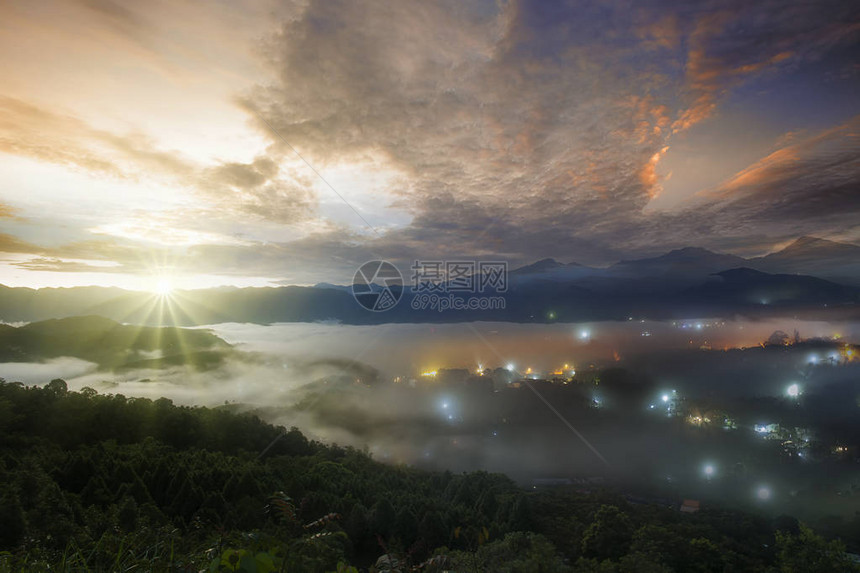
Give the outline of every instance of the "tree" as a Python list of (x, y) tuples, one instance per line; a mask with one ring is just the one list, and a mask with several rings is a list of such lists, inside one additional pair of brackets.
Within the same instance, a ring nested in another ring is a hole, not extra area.
[(795, 535), (779, 531), (776, 535), (776, 544), (779, 570), (785, 573), (803, 572), (808, 573), (826, 573), (838, 571), (845, 572), (860, 571), (860, 567), (851, 561), (846, 553), (844, 544), (839, 540), (828, 541), (817, 535), (807, 526), (799, 524), (799, 533)]
[(607, 505), (602, 505), (595, 515), (594, 519), (583, 535), (582, 550), (586, 556), (601, 559), (616, 559), (627, 553), (633, 533), (633, 528), (628, 516), (615, 506)]
[(395, 533), (401, 542), (408, 546), (414, 542), (417, 536), (417, 520), (414, 514), (407, 508), (403, 508), (397, 515), (395, 522)]
[(0, 519), (0, 549), (13, 549), (17, 547), (23, 538), (26, 531), (26, 524), (23, 509), (20, 501), (17, 495), (13, 492), (6, 490), (0, 498), (0, 515), (2, 515), (2, 519)]
[(68, 392), (68, 386), (66, 382), (62, 379), (57, 378), (50, 381), (44, 388), (49, 394), (55, 397), (60, 397), (65, 396)]
[(383, 498), (375, 504), (372, 509), (372, 514), (371, 525), (372, 533), (380, 535), (384, 538), (388, 538), (392, 531), (392, 527), (396, 518), (396, 510), (387, 498)]
[(425, 542), (428, 550), (432, 550), (446, 543), (448, 539), (449, 532), (445, 525), (441, 515), (438, 511), (429, 511), (422, 519), (419, 525), (418, 531), (419, 535)]

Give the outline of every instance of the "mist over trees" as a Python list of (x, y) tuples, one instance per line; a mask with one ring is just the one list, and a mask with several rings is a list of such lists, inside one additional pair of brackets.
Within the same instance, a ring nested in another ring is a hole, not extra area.
[(167, 399), (151, 400), (99, 394), (90, 388), (71, 393), (59, 378), (40, 388), (0, 382), (0, 505), (4, 517), (0, 530), (0, 564), (2, 570), (172, 570), (345, 572), (353, 566), (372, 571), (726, 571), (854, 571), (840, 541), (826, 541), (791, 518), (767, 519), (713, 508), (689, 515), (653, 504), (632, 504), (610, 491), (559, 489), (525, 491), (502, 475), (479, 472), (460, 474), (429, 472), (378, 463), (361, 451), (308, 441), (298, 430), (268, 425), (255, 416), (222, 409), (177, 407)]

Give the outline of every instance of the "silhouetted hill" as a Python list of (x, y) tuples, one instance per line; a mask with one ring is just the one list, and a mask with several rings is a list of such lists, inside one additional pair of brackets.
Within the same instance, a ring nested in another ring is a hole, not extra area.
[(116, 369), (151, 365), (155, 367), (168, 365), (191, 364), (203, 369), (218, 365), (230, 346), (212, 333), (204, 330), (126, 325), (98, 316), (84, 316), (35, 322), (17, 328), (4, 325), (0, 332), (0, 362), (32, 362), (65, 356), (78, 358), (96, 363), (104, 369)]
[(533, 263), (520, 267), (511, 271), (511, 275), (523, 275), (537, 273), (542, 273), (567, 266), (567, 265), (559, 262), (552, 258), (546, 258)]
[(42, 320), (52, 318), (91, 314), (99, 314), (93, 311), (99, 305), (127, 294), (130, 292), (119, 288), (105, 287), (95, 287), (49, 288), (34, 289), (22, 287), (12, 288), (0, 284), (0, 318), (10, 322)]
[(742, 258), (734, 255), (715, 253), (704, 248), (688, 247), (677, 250), (655, 257), (620, 262), (609, 268), (615, 273), (632, 274), (640, 276), (669, 276), (673, 277), (688, 276), (699, 276), (703, 274), (709, 274), (740, 266), (747, 262)]
[(838, 284), (814, 277), (798, 275), (770, 274), (743, 267), (717, 273), (714, 279), (702, 285), (689, 289), (685, 293), (685, 297), (706, 303), (715, 304), (744, 306), (749, 305), (789, 305), (810, 304), (825, 305), (853, 304), (858, 302), (858, 289)]
[(817, 238), (804, 236), (799, 238), (784, 249), (768, 255), (749, 260), (748, 266), (768, 272), (808, 274), (860, 287), (860, 246)]
[[(777, 312), (784, 306), (855, 305), (860, 284), (860, 246), (804, 237), (777, 253), (751, 260), (698, 248), (683, 248), (654, 257), (619, 262), (607, 268), (594, 268), (547, 258), (511, 271), (503, 306), (489, 309), (476, 304), (455, 310), (428, 306), (426, 293), (412, 293), (409, 283), (399, 304), (386, 312), (369, 312), (355, 301), (352, 286), (322, 283), (314, 287), (294, 286), (255, 288), (221, 288), (173, 292), (170, 297), (159, 297), (150, 293), (95, 287), (38, 290), (0, 286), (0, 320), (8, 322), (32, 321), (83, 315), (99, 315), (127, 323), (157, 325), (201, 325), (228, 322), (250, 322), (254, 323), (336, 321), (352, 324), (371, 324), (387, 322), (465, 322), (479, 320), (525, 322), (618, 319), (636, 314), (659, 318), (716, 310), (721, 312), (748, 311), (756, 306), (767, 306), (766, 312)], [(479, 304), (493, 293), (459, 293), (454, 295)], [(832, 273), (848, 275), (847, 288), (831, 278)], [(756, 270), (764, 274), (723, 274), (732, 269)], [(798, 269), (820, 267), (822, 275), (807, 275)]]

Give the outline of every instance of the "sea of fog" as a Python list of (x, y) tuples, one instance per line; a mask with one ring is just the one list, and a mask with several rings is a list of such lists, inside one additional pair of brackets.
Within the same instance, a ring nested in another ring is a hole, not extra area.
[[(112, 372), (99, 371), (95, 365), (76, 358), (61, 358), (39, 363), (0, 363), (5, 380), (41, 385), (53, 378), (64, 378), (75, 391), (87, 385), (98, 390), (132, 396), (167, 397), (183, 405), (218, 405), (226, 402), (268, 406), (293, 399), (293, 392), (306, 384), (337, 373), (367, 377), (368, 371), (381, 384), (397, 378), (422, 380), (421, 373), (447, 368), (463, 368), (472, 371), (478, 368), (514, 367), (518, 372), (549, 372), (567, 364), (580, 371), (590, 368), (652, 364), (667, 354), (685, 350), (757, 347), (777, 330), (804, 338), (838, 338), (850, 342), (860, 342), (860, 323), (774, 319), (758, 321), (705, 318), (670, 322), (644, 321), (538, 324), (487, 322), (436, 324), (347, 325), (336, 323), (284, 323), (268, 325), (228, 323), (205, 326), (250, 358), (230, 361), (215, 371), (196, 372), (184, 367), (155, 370)], [(777, 386), (743, 384), (740, 392), (780, 393), (780, 379)], [(825, 356), (803, 357), (796, 366), (802, 365)]]
[[(166, 397), (178, 404), (216, 406), (228, 403), (251, 409), (272, 423), (298, 427), (315, 439), (365, 449), (378, 459), (436, 469), (501, 471), (527, 484), (534, 478), (604, 476), (678, 494), (743, 503), (748, 489), (768, 482), (786, 510), (816, 514), (860, 510), (860, 496), (842, 497), (860, 486), (859, 468), (793, 465), (789, 468), (756, 438), (754, 423), (773, 421), (755, 418), (759, 408), (784, 408), (787, 386), (797, 384), (809, 405), (815, 401), (816, 420), (854, 428), (860, 408), (860, 364), (839, 362), (835, 343), (825, 349), (800, 346), (767, 352), (758, 347), (777, 330), (802, 339), (819, 338), (857, 343), (860, 339), (860, 324), (779, 319), (760, 321), (706, 318), (671, 322), (639, 321), (542, 324), (497, 323), (348, 325), (334, 323), (220, 324), (206, 326), (238, 351), (215, 370), (198, 371), (188, 368), (108, 372), (72, 357), (35, 364), (1, 364), (0, 371), (7, 380), (39, 385), (59, 376), (75, 391), (87, 386), (100, 392), (152, 398)], [(553, 371), (567, 363), (579, 376), (618, 366), (649, 387), (631, 402), (623, 395), (603, 393), (602, 386), (543, 387), (539, 394), (527, 391), (476, 391), (439, 384), (424, 373), (450, 368), (512, 368), (521, 373)], [(747, 419), (733, 432), (698, 432), (661, 414), (661, 395), (672, 391), (693, 403), (717, 405)], [(702, 464), (713, 465), (724, 479), (702, 480)]]

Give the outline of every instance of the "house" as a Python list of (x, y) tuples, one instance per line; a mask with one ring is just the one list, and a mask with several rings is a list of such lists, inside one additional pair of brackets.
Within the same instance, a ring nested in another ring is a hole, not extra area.
[(694, 513), (700, 511), (700, 500), (695, 500), (685, 499), (680, 507), (680, 511), (684, 513)]

